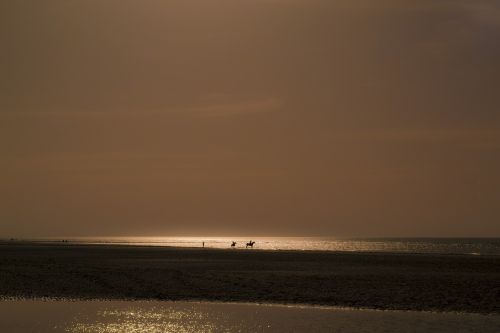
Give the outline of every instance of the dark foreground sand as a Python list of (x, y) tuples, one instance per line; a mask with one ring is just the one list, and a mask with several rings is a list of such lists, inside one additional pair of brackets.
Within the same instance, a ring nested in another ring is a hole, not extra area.
[(126, 299), (193, 300), (298, 303), (385, 309), (454, 311), (490, 313), (500, 313), (500, 257), (487, 256), (312, 252), (288, 251), (229, 250), (120, 246), (64, 245), (3, 242), (0, 246), (0, 295), (4, 297), (44, 297)]

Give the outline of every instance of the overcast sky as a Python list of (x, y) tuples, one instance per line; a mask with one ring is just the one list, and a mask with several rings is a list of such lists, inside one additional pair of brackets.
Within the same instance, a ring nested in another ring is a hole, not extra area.
[(492, 0), (101, 0), (0, 1), (0, 237), (138, 235), (252, 235), (381, 236), (500, 236), (500, 1)]

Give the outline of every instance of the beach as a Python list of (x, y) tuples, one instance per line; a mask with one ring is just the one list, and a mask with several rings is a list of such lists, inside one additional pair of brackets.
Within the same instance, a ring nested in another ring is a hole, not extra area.
[(105, 299), (114, 300), (182, 300), (319, 305), (388, 310), (404, 310), (500, 314), (500, 258), (496, 256), (348, 252), (302, 251), (232, 250), (142, 246), (54, 244), (0, 242), (0, 294), (4, 299), (21, 298)]

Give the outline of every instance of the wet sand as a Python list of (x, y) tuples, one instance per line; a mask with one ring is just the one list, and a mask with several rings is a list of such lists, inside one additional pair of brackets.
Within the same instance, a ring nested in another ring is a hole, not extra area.
[(475, 332), (490, 333), (497, 332), (500, 325), (500, 315), (483, 315), (479, 314), (385, 311), (293, 306), (261, 305), (242, 303), (143, 301), (61, 301), (18, 300), (14, 301), (0, 301), (0, 331), (9, 333), (42, 332), (102, 333), (111, 332), (170, 332), (174, 333), (185, 332), (354, 332), (358, 333), (395, 332)]
[(380, 309), (500, 313), (500, 257), (490, 256), (366, 253), (350, 253), (294, 251), (225, 250), (182, 248), (25, 243), (21, 242), (2, 242), (0, 246), (0, 295), (4, 297), (36, 298), (41, 297), (83, 299), (109, 299), (196, 300), (325, 305)]

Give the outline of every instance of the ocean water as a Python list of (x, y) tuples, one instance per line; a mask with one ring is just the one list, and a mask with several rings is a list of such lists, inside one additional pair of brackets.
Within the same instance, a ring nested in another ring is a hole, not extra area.
[(179, 333), (202, 332), (353, 332), (361, 333), (394, 332), (480, 332), (484, 333), (497, 332), (500, 325), (500, 316), (458, 313), (437, 313), (427, 312), (360, 310), (356, 309), (324, 307), (268, 305), (238, 303), (189, 302), (133, 301), (102, 301), (6, 300), (0, 302), (0, 332), (18, 333), (25, 332), (70, 332), (74, 333), (151, 332)]
[[(500, 238), (384, 238), (362, 239), (346, 239), (327, 237), (205, 237), (98, 237), (72, 238), (64, 238), (69, 243), (86, 244), (104, 244), (152, 246), (195, 247), (218, 248), (222, 249), (231, 248), (231, 242), (236, 242), (235, 249), (246, 249), (246, 243), (251, 240), (255, 242), (253, 250), (305, 250), (328, 251), (369, 252), (421, 253), (456, 254), (483, 255), (500, 255)], [(50, 239), (37, 239), (41, 242), (60, 242), (63, 238), (52, 238)]]

